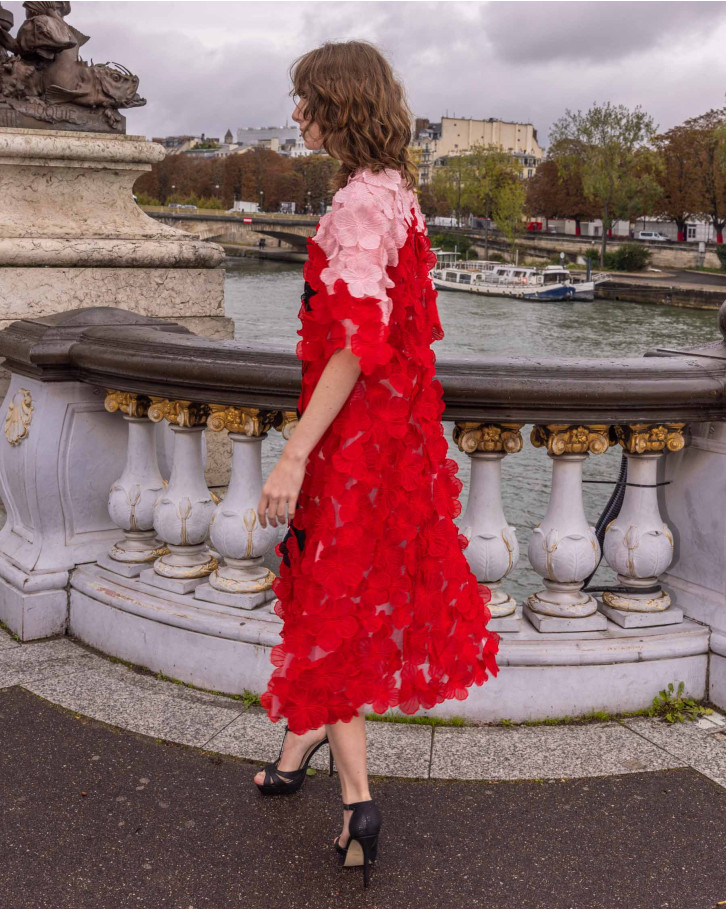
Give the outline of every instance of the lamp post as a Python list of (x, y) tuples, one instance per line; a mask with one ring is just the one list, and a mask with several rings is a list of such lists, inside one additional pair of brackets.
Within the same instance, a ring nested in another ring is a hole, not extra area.
[(261, 190), (259, 193), (260, 197), (260, 211), (263, 211), (264, 207), (264, 191)]

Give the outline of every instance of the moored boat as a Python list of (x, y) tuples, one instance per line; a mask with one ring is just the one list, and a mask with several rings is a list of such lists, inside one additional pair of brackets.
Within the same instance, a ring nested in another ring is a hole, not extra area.
[(521, 266), (480, 260), (457, 261), (457, 253), (437, 252), (437, 262), (431, 273), (436, 289), (462, 291), (494, 296), (511, 296), (517, 298), (544, 301), (582, 300), (587, 301), (594, 300), (595, 286), (609, 278), (604, 274), (593, 274), (588, 281), (578, 279), (564, 266), (552, 265), (541, 268)]

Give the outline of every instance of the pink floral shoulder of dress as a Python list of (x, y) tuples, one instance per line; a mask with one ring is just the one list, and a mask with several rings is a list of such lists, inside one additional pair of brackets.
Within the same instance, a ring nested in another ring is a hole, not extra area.
[(392, 305), (387, 289), (394, 285), (386, 273), (387, 268), (398, 265), (398, 254), (405, 241), (412, 224), (425, 231), (425, 223), (421, 215), (416, 194), (406, 186), (399, 172), (388, 168), (375, 173), (365, 167), (352, 175), (347, 184), (336, 192), (332, 204), (332, 210), (322, 217), (314, 240), (326, 254), (328, 262), (320, 277), (331, 291), (338, 278), (344, 281), (351, 296), (357, 298), (372, 297), (379, 301), (385, 325), (389, 321)]

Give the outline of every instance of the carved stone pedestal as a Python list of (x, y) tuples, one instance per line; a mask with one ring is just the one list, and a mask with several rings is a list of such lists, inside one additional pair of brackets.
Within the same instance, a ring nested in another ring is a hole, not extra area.
[[(234, 322), (224, 314), (224, 249), (193, 234), (166, 226), (146, 215), (133, 199), (134, 181), (166, 155), (162, 146), (138, 136), (0, 127), (0, 330), (17, 319), (32, 319), (82, 307), (111, 306), (176, 322), (205, 337), (234, 338)], [(227, 483), (226, 459), (214, 455), (219, 438), (208, 440), (213, 445), (208, 454), (207, 484), (218, 487)], [(8, 387), (9, 373), (0, 366), (0, 400)]]

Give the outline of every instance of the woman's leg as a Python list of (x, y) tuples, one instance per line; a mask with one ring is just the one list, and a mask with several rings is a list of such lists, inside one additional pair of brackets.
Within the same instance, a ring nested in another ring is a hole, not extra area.
[[(331, 745), (336, 767), (339, 773), (341, 784), (342, 799), (345, 804), (371, 799), (367, 771), (365, 715), (362, 711), (349, 722), (340, 721), (334, 724), (326, 726), (327, 734)], [(344, 810), (343, 830), (339, 842), (343, 848), (347, 844), (349, 835), (348, 828), (352, 810)]]
[[(283, 751), (277, 766), (280, 772), (288, 771), (297, 769), (302, 762), (304, 756), (314, 743), (321, 741), (325, 738), (326, 730), (325, 725), (300, 735), (288, 731), (284, 741)], [(263, 784), (265, 775), (264, 770), (260, 770), (254, 777), (255, 782)]]

